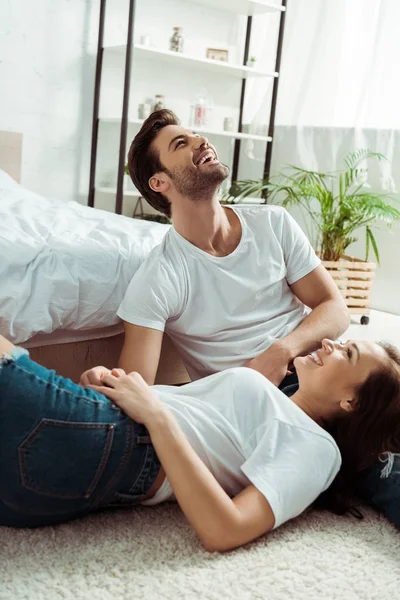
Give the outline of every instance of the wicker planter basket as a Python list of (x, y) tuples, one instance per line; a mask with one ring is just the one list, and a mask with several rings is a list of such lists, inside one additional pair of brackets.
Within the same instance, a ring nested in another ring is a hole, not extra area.
[(361, 314), (361, 324), (368, 324), (369, 320), (370, 304), (370, 297), (373, 280), (375, 275), (376, 263), (363, 261), (350, 256), (344, 256), (338, 261), (322, 261), (322, 263), (328, 271), (336, 283), (344, 298), (350, 313)]

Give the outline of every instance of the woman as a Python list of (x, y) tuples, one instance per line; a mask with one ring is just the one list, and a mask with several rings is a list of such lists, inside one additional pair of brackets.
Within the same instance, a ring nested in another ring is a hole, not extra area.
[[(399, 356), (393, 347), (366, 342), (347, 342), (344, 346), (326, 339), (317, 353), (295, 359), (300, 388), (290, 399), (258, 372), (245, 368), (231, 369), (181, 387), (157, 386), (150, 388), (137, 373), (126, 375), (118, 369), (103, 375), (103, 385), (84, 389), (32, 362), (25, 351), (17, 348), (2, 338), (0, 344), (1, 365), (0, 370), (0, 525), (37, 526), (65, 521), (102, 508), (136, 504), (154, 504), (175, 498), (208, 551), (224, 551), (248, 542), (298, 515), (332, 484), (341, 466), (340, 446), (343, 454), (342, 496), (360, 469), (366, 468), (384, 451), (399, 451), (400, 380)], [(327, 429), (335, 433), (339, 446)]]

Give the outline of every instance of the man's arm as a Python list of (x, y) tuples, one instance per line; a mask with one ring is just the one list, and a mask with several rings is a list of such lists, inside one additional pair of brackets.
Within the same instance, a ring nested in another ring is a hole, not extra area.
[(131, 324), (124, 320), (125, 336), (124, 343), (118, 363), (118, 366), (128, 373), (134, 371), (139, 372), (148, 385), (154, 384), (160, 358), (161, 348), (163, 337), (163, 332), (158, 330)]
[(290, 286), (293, 292), (301, 302), (312, 309), (311, 313), (304, 319), (294, 331), (285, 338), (285, 345), (290, 348), (291, 361), (297, 356), (305, 354), (319, 347), (321, 340), (326, 337), (335, 340), (347, 329), (350, 323), (350, 316), (345, 302), (336, 284), (323, 265), (319, 265), (315, 270)]
[(307, 354), (319, 347), (321, 340), (326, 337), (336, 340), (349, 326), (350, 318), (346, 305), (334, 281), (323, 266), (319, 265), (316, 269), (290, 286), (293, 292), (301, 302), (312, 309), (311, 313), (300, 323), (296, 329), (287, 336), (272, 344), (265, 352), (248, 362), (245, 366), (252, 368), (262, 373), (276, 385), (279, 385), (284, 378), (290, 364), (296, 356)]

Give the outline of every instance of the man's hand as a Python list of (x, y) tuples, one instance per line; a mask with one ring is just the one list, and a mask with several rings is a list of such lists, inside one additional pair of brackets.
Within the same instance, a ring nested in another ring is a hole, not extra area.
[(89, 387), (105, 395), (115, 404), (125, 412), (125, 414), (134, 420), (138, 423), (142, 423), (146, 425), (153, 420), (156, 415), (165, 412), (165, 408), (163, 404), (144, 380), (140, 374), (135, 371), (127, 375), (125, 374), (116, 376), (111, 373), (103, 376), (101, 385), (90, 385)]
[(275, 342), (263, 353), (247, 362), (244, 366), (255, 370), (261, 373), (277, 386), (282, 382), (286, 375), (290, 375), (289, 364), (292, 359), (288, 350), (281, 342)]
[(96, 366), (84, 372), (80, 377), (79, 385), (82, 387), (86, 387), (92, 385), (103, 385), (102, 382), (104, 375), (112, 374), (117, 377), (125, 374), (125, 371), (122, 369), (115, 369), (111, 370), (105, 367), (101, 366)]

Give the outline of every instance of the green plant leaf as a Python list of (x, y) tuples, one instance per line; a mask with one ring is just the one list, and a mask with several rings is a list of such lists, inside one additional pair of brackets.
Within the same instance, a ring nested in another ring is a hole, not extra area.
[(374, 236), (370, 228), (366, 226), (366, 260), (368, 260), (369, 254), (369, 245), (371, 244), (378, 264), (380, 264), (380, 260), (379, 253), (376, 241)]
[(355, 151), (348, 153), (345, 157), (343, 161), (348, 171), (349, 170), (353, 170), (357, 168), (359, 164), (369, 159), (375, 158), (378, 160), (387, 160), (385, 156), (380, 153), (370, 151), (369, 149), (359, 149)]

